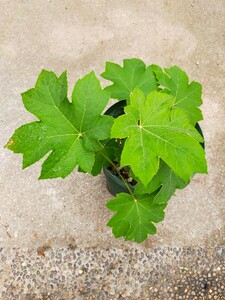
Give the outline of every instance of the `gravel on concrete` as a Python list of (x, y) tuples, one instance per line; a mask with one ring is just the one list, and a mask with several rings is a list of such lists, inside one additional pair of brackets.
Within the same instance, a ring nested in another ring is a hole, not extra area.
[(51, 248), (32, 250), (14, 248), (0, 249), (0, 287), (2, 300), (17, 299), (25, 300), (48, 299), (57, 300), (72, 299), (81, 300), (85, 299), (108, 300), (120, 299), (135, 300), (163, 300), (186, 299), (191, 300), (218, 299), (225, 300), (225, 248), (220, 247), (212, 248), (183, 248), (177, 247), (157, 248), (145, 250), (137, 249), (85, 249), (75, 248), (72, 244), (67, 248), (52, 249)]

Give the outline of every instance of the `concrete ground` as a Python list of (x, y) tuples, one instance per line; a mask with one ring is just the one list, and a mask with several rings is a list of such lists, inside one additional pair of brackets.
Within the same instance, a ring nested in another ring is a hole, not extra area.
[[(59, 272), (70, 263), (78, 263), (71, 253), (82, 252), (88, 257), (97, 251), (99, 264), (102, 259), (105, 264), (110, 257), (110, 250), (115, 252), (119, 259), (124, 251), (131, 253), (137, 251), (136, 260), (139, 256), (154, 255), (154, 249), (164, 249), (157, 272), (163, 271), (172, 248), (178, 246), (181, 261), (186, 263), (178, 264), (179, 259), (170, 259), (176, 270), (192, 261), (197, 264), (196, 256), (203, 257), (201, 271), (210, 272), (206, 267), (210, 263), (218, 276), (217, 283), (224, 279), (223, 274), (225, 239), (225, 142), (225, 50), (225, 0), (176, 0), (142, 1), (128, 0), (124, 1), (46, 0), (21, 1), (0, 0), (0, 77), (1, 102), (0, 121), (1, 130), (0, 141), (0, 206), (1, 210), (0, 221), (0, 291), (1, 299), (57, 299), (112, 299), (124, 299), (225, 299), (224, 289), (213, 296), (213, 292), (197, 296), (191, 293), (196, 291), (194, 287), (186, 294), (187, 298), (176, 298), (176, 294), (157, 294), (152, 298), (143, 290), (133, 287), (136, 292), (125, 295), (117, 288), (112, 295), (108, 286), (111, 277), (104, 272), (105, 295), (88, 292), (82, 296), (76, 289), (73, 294), (69, 287), (75, 278), (68, 276), (70, 269), (64, 275), (68, 291), (67, 296), (57, 293), (57, 287), (51, 287), (51, 277), (38, 281), (33, 292), (33, 285), (24, 284), (24, 277), (20, 275), (21, 263), (30, 264), (30, 272), (43, 271), (43, 265), (34, 264), (36, 260), (47, 259), (56, 263)], [(159, 232), (140, 245), (114, 238), (106, 223), (111, 214), (104, 205), (111, 196), (106, 189), (104, 176), (93, 177), (75, 171), (65, 180), (59, 179), (38, 181), (41, 162), (25, 170), (21, 170), (22, 157), (2, 148), (16, 128), (22, 124), (34, 119), (23, 107), (20, 93), (34, 86), (36, 79), (42, 68), (61, 74), (64, 70), (68, 70), (69, 88), (70, 94), (76, 80), (91, 70), (99, 74), (104, 70), (105, 61), (113, 61), (121, 64), (123, 59), (132, 57), (142, 58), (147, 65), (154, 63), (164, 67), (178, 65), (188, 73), (191, 80), (200, 81), (203, 86), (203, 109), (204, 121), (200, 123), (205, 135), (209, 175), (196, 175), (188, 187), (176, 193), (167, 207), (165, 220), (157, 226)], [(68, 257), (59, 266), (56, 259), (58, 251), (69, 251)], [(142, 270), (143, 264), (138, 261), (133, 265), (133, 270)], [(186, 262), (185, 249), (194, 249)], [(151, 277), (143, 278), (141, 286), (154, 277), (154, 271)], [(175, 274), (170, 273), (171, 282), (177, 283)], [(86, 259), (80, 261), (80, 269)], [(46, 268), (44, 276), (51, 271)], [(89, 278), (89, 285), (93, 284), (93, 280)]]

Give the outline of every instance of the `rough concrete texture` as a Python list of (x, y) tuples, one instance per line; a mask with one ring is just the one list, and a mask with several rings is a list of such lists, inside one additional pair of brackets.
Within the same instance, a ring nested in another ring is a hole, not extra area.
[(35, 251), (0, 250), (3, 261), (4, 276), (0, 284), (2, 300), (14, 299), (29, 300), (39, 299), (44, 300), (53, 300), (57, 299), (64, 300), (70, 299), (81, 300), (85, 299), (92, 300), (112, 300), (116, 299), (139, 300), (154, 300), (161, 299), (165, 300), (184, 299), (192, 300), (225, 299), (225, 266), (223, 262), (225, 251), (220, 246), (209, 252), (202, 248), (195, 249), (187, 248), (159, 248), (149, 249), (145, 251), (136, 249), (131, 250), (113, 249), (102, 250), (78, 249), (67, 249), (65, 247), (54, 250), (50, 249), (46, 251), (45, 256), (37, 256)]
[[(179, 246), (193, 246), (212, 247), (216, 245), (224, 247), (225, 241), (225, 187), (224, 180), (225, 158), (225, 127), (224, 123), (225, 107), (225, 57), (224, 53), (225, 39), (225, 0), (178, 0), (141, 1), (129, 0), (124, 1), (44, 0), (23, 1), (0, 0), (1, 13), (0, 18), (1, 31), (0, 36), (0, 75), (1, 100), (0, 123), (1, 128), (0, 143), (0, 162), (1, 166), (0, 177), (0, 203), (1, 207), (0, 226), (0, 247), (36, 249), (42, 247), (66, 247), (70, 245), (81, 248), (94, 247), (101, 249), (113, 248), (118, 249), (138, 249), (142, 251), (156, 247)], [(204, 121), (200, 123), (205, 135), (209, 175), (196, 175), (189, 186), (183, 190), (177, 192), (167, 207), (165, 220), (157, 226), (159, 232), (141, 245), (130, 242), (126, 243), (120, 239), (115, 241), (110, 228), (106, 228), (106, 223), (111, 214), (104, 205), (111, 196), (106, 190), (104, 175), (95, 178), (74, 171), (66, 180), (59, 179), (38, 181), (41, 162), (25, 170), (21, 170), (21, 155), (15, 155), (3, 147), (16, 128), (21, 125), (35, 118), (23, 109), (20, 93), (34, 86), (36, 79), (42, 68), (61, 74), (64, 70), (68, 70), (69, 88), (70, 94), (76, 80), (91, 70), (99, 74), (104, 70), (105, 61), (114, 61), (121, 64), (123, 59), (132, 57), (142, 58), (147, 64), (155, 63), (166, 68), (175, 64), (186, 70), (191, 80), (201, 81), (203, 88), (203, 108)]]

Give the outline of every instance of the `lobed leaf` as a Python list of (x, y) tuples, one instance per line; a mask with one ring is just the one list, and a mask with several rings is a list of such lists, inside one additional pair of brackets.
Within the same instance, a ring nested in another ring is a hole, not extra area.
[(154, 192), (158, 191), (154, 198), (153, 203), (166, 203), (174, 194), (176, 189), (183, 189), (187, 184), (176, 175), (172, 170), (166, 163), (162, 162), (158, 172), (157, 173), (145, 187), (142, 183), (138, 183), (135, 188), (135, 193), (138, 195), (149, 194), (147, 193), (151, 194)]
[(105, 71), (100, 75), (104, 78), (113, 82), (113, 84), (105, 88), (105, 90), (111, 92), (111, 97), (120, 100), (125, 100), (129, 99), (130, 94), (137, 86), (147, 95), (150, 91), (155, 90), (158, 88), (157, 82), (153, 71), (153, 67), (151, 66), (146, 67), (146, 66), (142, 60), (132, 58), (134, 59), (127, 59), (123, 60), (123, 67), (115, 63), (109, 62), (107, 61)]
[(99, 82), (94, 73), (92, 72), (76, 82), (72, 96), (72, 104), (67, 97), (67, 81), (65, 71), (59, 78), (52, 72), (42, 71), (34, 88), (22, 94), (23, 103), (27, 110), (36, 116), (40, 121), (33, 122), (22, 126), (16, 130), (6, 147), (14, 152), (23, 154), (23, 169), (33, 164), (49, 153), (49, 155), (43, 164), (40, 178), (66, 177), (77, 165), (86, 172), (91, 172), (94, 162), (94, 152), (100, 149), (99, 140), (106, 139), (110, 136), (110, 130), (113, 122), (113, 118), (109, 116), (102, 116), (101, 113), (105, 107), (109, 99), (108, 93), (102, 90)]
[(155, 91), (149, 93), (144, 103), (142, 99), (145, 94), (137, 87), (131, 95), (131, 104), (125, 108), (125, 115), (118, 117), (114, 122), (111, 133), (111, 137), (127, 138), (124, 147), (121, 157), (121, 165), (130, 165), (134, 173), (142, 182), (146, 186), (157, 172), (159, 168), (159, 158), (166, 162), (169, 166), (183, 181), (188, 182), (194, 172), (205, 173), (207, 169), (204, 151), (199, 143), (203, 141), (203, 139), (196, 129), (190, 124), (189, 119), (185, 112), (180, 109), (172, 109), (176, 98), (167, 94)]
[(164, 70), (157, 66), (154, 69), (159, 85), (166, 89), (166, 91), (175, 96), (174, 108), (180, 108), (186, 112), (191, 120), (192, 124), (195, 124), (203, 118), (201, 110), (198, 108), (202, 103), (201, 95), (202, 91), (202, 87), (200, 83), (192, 81), (189, 85), (189, 80), (187, 74), (177, 66), (174, 66), (168, 69), (165, 68)]
[(156, 228), (153, 223), (161, 222), (164, 218), (164, 212), (165, 204), (154, 204), (153, 201), (154, 196), (147, 195), (143, 196), (139, 199), (134, 198), (133, 196), (126, 193), (121, 193), (116, 195), (116, 198), (110, 200), (106, 205), (108, 208), (116, 213), (109, 221), (107, 225), (112, 228), (113, 234), (117, 237), (125, 237), (125, 240), (133, 240), (138, 243), (142, 242), (146, 239), (149, 234), (156, 234)]

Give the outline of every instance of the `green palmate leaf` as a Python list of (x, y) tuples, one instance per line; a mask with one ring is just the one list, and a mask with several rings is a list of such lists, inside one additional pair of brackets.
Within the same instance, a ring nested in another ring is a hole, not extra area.
[(123, 138), (127, 138), (124, 147), (121, 157), (121, 165), (130, 165), (133, 171), (143, 184), (147, 185), (159, 169), (159, 158), (166, 162), (173, 171), (183, 180), (187, 183), (194, 172), (205, 173), (207, 169), (204, 151), (199, 143), (204, 140), (196, 129), (189, 123), (189, 119), (186, 113), (180, 109), (170, 109), (174, 106), (175, 97), (167, 94), (154, 91), (149, 94), (146, 98), (141, 90), (137, 87), (132, 94), (131, 99), (131, 104), (125, 108), (125, 114), (117, 118), (114, 122), (111, 133), (111, 137)]
[(107, 207), (112, 211), (117, 212), (109, 221), (107, 225), (111, 227), (115, 237), (120, 237), (124, 236), (126, 240), (133, 240), (140, 243), (146, 239), (149, 234), (156, 234), (156, 228), (153, 223), (161, 222), (164, 218), (164, 212), (165, 204), (154, 204), (153, 201), (154, 196), (145, 195), (138, 199), (135, 198), (131, 195), (125, 193), (121, 193), (117, 194), (116, 198), (111, 200), (107, 203)]
[(202, 119), (202, 114), (200, 109), (198, 108), (202, 103), (201, 95), (202, 91), (202, 87), (200, 83), (192, 81), (189, 85), (189, 80), (186, 73), (176, 66), (174, 66), (168, 69), (164, 69), (164, 70), (157, 66), (154, 69), (158, 82), (158, 83), (170, 93), (175, 96), (174, 108), (180, 108), (184, 110), (188, 114), (192, 124), (194, 124)]
[(162, 162), (158, 172), (157, 173), (148, 184), (146, 187), (141, 183), (138, 183), (135, 188), (135, 192), (137, 195), (150, 194), (154, 192), (159, 189), (158, 193), (155, 195), (153, 203), (165, 203), (172, 197), (175, 192), (176, 189), (183, 189), (187, 184), (176, 175), (169, 166), (168, 166), (163, 162)]
[(67, 94), (67, 84), (66, 73), (63, 73), (58, 79), (53, 72), (42, 71), (34, 88), (22, 94), (23, 103), (27, 110), (36, 116), (40, 121), (33, 122), (22, 126), (16, 130), (6, 147), (17, 153), (23, 153), (23, 168), (27, 167), (35, 163), (48, 153), (50, 154), (43, 164), (40, 178), (66, 177), (74, 168), (77, 164), (83, 170), (87, 172), (91, 172), (94, 162), (94, 154), (99, 148), (99, 140), (105, 139), (109, 137), (113, 118), (109, 116), (100, 116), (109, 99), (108, 93), (102, 90), (99, 82), (94, 73), (92, 72), (76, 82), (72, 96), (72, 103), (68, 101)]
[(158, 88), (157, 82), (154, 74), (152, 66), (145, 67), (147, 66), (139, 59), (125, 59), (123, 67), (115, 63), (107, 62), (106, 65), (105, 72), (101, 74), (102, 77), (109, 80), (114, 83), (110, 86), (104, 88), (111, 93), (111, 97), (120, 100), (129, 99), (130, 93), (137, 87), (141, 88), (142, 91), (147, 95), (150, 91), (155, 90)]

